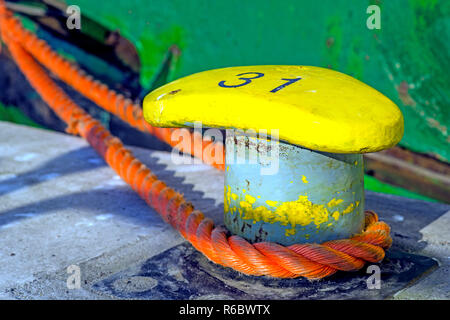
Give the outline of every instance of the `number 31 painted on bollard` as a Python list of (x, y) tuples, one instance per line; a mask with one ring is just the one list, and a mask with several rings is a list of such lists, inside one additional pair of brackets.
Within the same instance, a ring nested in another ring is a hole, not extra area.
[[(225, 80), (219, 82), (218, 84), (220, 87), (227, 88), (234, 88), (243, 86), (251, 83), (253, 78), (254, 79), (260, 78), (264, 76), (264, 74), (259, 72), (245, 72), (247, 73), (243, 73), (236, 75), (240, 80), (244, 80), (244, 82), (240, 84), (234, 85), (229, 85), (225, 84)], [(292, 79), (290, 79), (282, 78), (281, 80), (287, 81), (287, 82), (277, 87), (270, 91), (271, 93), (275, 93), (280, 90), (289, 85), (296, 82), (302, 78), (300, 77)], [(251, 77), (240, 77), (244, 75), (249, 75), (247, 74), (255, 74), (255, 76)]]

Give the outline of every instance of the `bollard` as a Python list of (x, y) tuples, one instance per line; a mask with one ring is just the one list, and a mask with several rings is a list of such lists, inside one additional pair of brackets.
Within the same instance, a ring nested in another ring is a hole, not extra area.
[(298, 243), (321, 243), (328, 240), (345, 239), (361, 232), (364, 226), (364, 174), (362, 153), (379, 151), (393, 146), (399, 142), (403, 134), (403, 116), (395, 104), (376, 90), (347, 75), (327, 69), (307, 66), (249, 66), (219, 69), (202, 72), (174, 81), (151, 92), (144, 100), (144, 117), (152, 126), (169, 127), (190, 127), (195, 122), (201, 122), (204, 127), (231, 129), (235, 131), (227, 130), (224, 197), (224, 221), (230, 231), (253, 242), (269, 241), (287, 245)]

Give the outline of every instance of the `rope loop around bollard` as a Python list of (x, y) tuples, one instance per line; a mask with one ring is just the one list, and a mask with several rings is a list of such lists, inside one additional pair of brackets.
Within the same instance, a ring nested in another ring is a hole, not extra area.
[[(5, 8), (3, 0), (0, 0), (0, 25), (1, 35), (13, 58), (32, 86), (56, 114), (69, 125), (71, 133), (80, 134), (98, 152), (117, 174), (133, 188), (140, 196), (187, 240), (210, 260), (225, 267), (229, 267), (248, 275), (287, 278), (304, 277), (310, 279), (320, 279), (331, 275), (339, 271), (355, 271), (360, 269), (368, 262), (376, 263), (384, 258), (385, 250), (391, 246), (390, 228), (385, 222), (379, 221), (376, 213), (372, 211), (365, 211), (365, 227), (363, 232), (348, 239), (334, 240), (319, 244), (296, 244), (286, 247), (276, 243), (266, 242), (250, 243), (241, 237), (234, 235), (229, 236), (227, 230), (221, 226), (215, 226), (212, 220), (207, 218), (180, 194), (160, 180), (123, 145), (123, 143), (80, 107), (50, 78), (46, 72), (35, 60), (33, 56), (45, 66), (50, 61), (42, 56), (47, 54), (74, 75), (76, 70), (62, 60), (57, 60), (58, 55), (46, 47), (45, 43), (30, 36), (30, 32), (24, 30), (19, 21)], [(92, 87), (95, 97), (111, 98), (111, 93), (98, 84)], [(168, 131), (154, 129), (156, 135), (166, 140)], [(126, 118), (126, 114), (135, 114), (134, 108), (132, 112), (118, 111)], [(86, 85), (91, 86), (93, 77)], [(121, 105), (129, 108), (129, 104), (125, 103)], [(79, 77), (79, 81), (88, 79)], [(36, 45), (43, 51), (36, 50)], [(22, 42), (26, 40), (28, 46)]]

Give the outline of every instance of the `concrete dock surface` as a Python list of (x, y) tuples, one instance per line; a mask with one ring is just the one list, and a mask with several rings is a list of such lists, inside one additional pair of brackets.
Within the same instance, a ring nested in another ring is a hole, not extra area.
[[(249, 277), (213, 264), (199, 254), (125, 183), (121, 180), (83, 139), (56, 132), (0, 122), (0, 262), (0, 298), (7, 299), (254, 299), (262, 298), (279, 299), (346, 299), (450, 299), (450, 205), (429, 202), (370, 192), (366, 192), (366, 209), (374, 210), (391, 226), (394, 243), (385, 262), (381, 263), (381, 290), (367, 289), (364, 280), (370, 276), (365, 269), (356, 274), (333, 276), (331, 280), (310, 282), (304, 279), (274, 280), (263, 277)], [(211, 216), (217, 225), (223, 222), (223, 173), (205, 164), (173, 164), (171, 153), (130, 147), (134, 154), (161, 179), (181, 193), (207, 216)]]

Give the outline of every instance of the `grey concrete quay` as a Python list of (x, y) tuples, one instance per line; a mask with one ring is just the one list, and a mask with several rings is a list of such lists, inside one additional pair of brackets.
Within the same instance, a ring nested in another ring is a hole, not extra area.
[[(385, 262), (379, 264), (382, 273), (380, 290), (372, 290), (366, 287), (366, 280), (370, 275), (366, 271), (345, 275), (340, 274), (324, 281), (310, 282), (304, 279), (277, 280), (264, 277), (249, 277), (213, 264), (199, 254), (125, 183), (119, 178), (83, 139), (56, 132), (0, 122), (0, 262), (0, 299), (256, 299), (260, 298), (277, 299), (450, 299), (450, 205), (422, 201), (371, 192), (366, 192), (366, 209), (375, 210), (383, 220), (391, 225), (394, 244)], [(187, 199), (218, 224), (223, 224), (223, 173), (205, 164), (175, 165), (171, 160), (171, 153), (130, 147), (136, 156), (147, 165), (161, 179), (184, 194)]]

